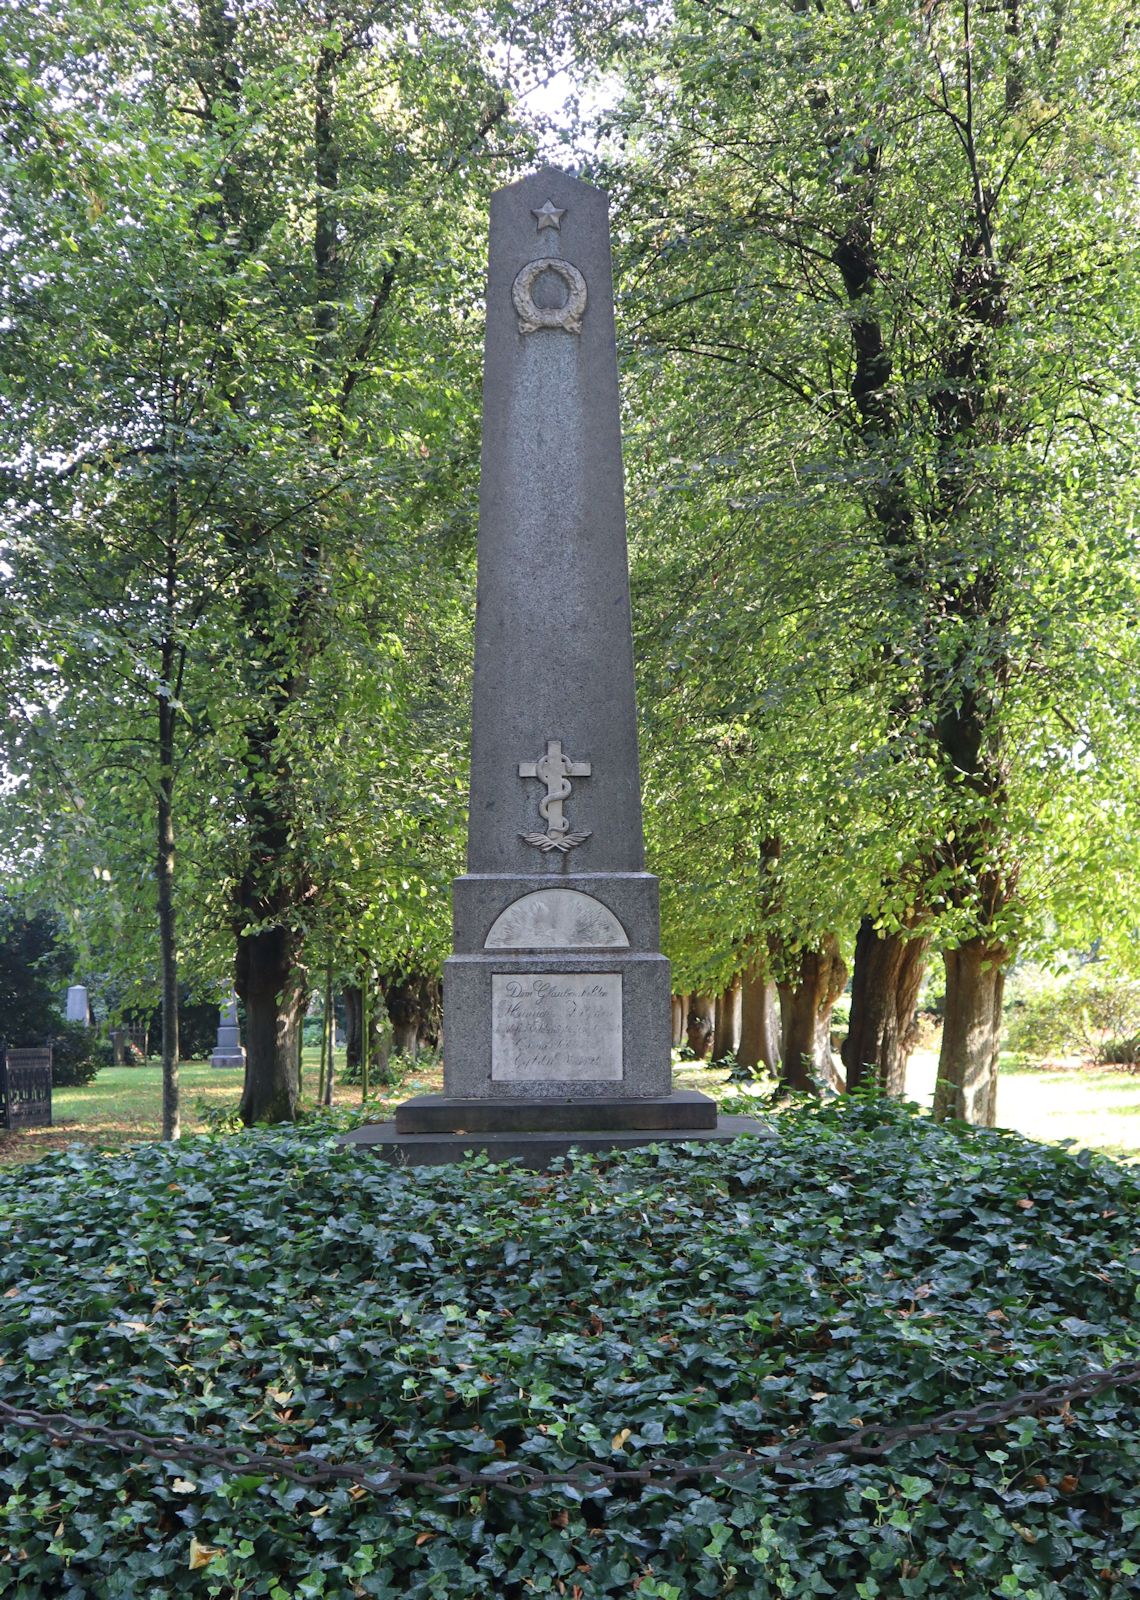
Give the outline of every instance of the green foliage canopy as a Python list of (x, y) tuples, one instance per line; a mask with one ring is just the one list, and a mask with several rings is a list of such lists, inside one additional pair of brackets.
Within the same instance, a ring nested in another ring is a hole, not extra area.
[(7, 896), (0, 898), (0, 1045), (20, 1046), (40, 1044), (63, 1023), (62, 997), (73, 970), (74, 951), (70, 948), (54, 913)]
[[(630, 435), (639, 618), (651, 744), (654, 855), (679, 878), (667, 923), (684, 972), (712, 948), (730, 965), (733, 944), (773, 922), (791, 937), (851, 925), (866, 910), (888, 931), (906, 925), (916, 903), (946, 945), (983, 935), (997, 948), (1081, 934), (1099, 885), (1099, 918), (1132, 935), (1137, 817), (1121, 775), (1136, 766), (1135, 522), (1137, 363), (1135, 52), (1128, 5), (1092, 0), (1072, 7), (889, 3), (864, 8), (824, 3), (734, 10), (684, 3), (621, 62), (627, 97), (608, 123), (614, 141), (604, 176), (620, 197), (624, 326), (638, 353)], [(770, 838), (780, 838), (779, 893), (766, 893), (757, 864)]]

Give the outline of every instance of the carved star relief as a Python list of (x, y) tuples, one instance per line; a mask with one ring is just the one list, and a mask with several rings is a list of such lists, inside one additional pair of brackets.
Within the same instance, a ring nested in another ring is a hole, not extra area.
[(555, 207), (549, 198), (542, 207), (537, 209), (532, 208), (532, 214), (537, 218), (537, 229), (539, 233), (549, 228), (560, 231), (561, 220), (565, 213), (565, 208), (560, 209)]

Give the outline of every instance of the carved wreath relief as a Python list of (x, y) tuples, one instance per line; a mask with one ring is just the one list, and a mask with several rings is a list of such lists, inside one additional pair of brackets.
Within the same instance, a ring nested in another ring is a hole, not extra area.
[(591, 836), (590, 831), (573, 833), (562, 811), (563, 803), (572, 792), (572, 786), (568, 780), (570, 776), (590, 776), (591, 763), (572, 761), (563, 754), (560, 741), (547, 741), (545, 754), (536, 761), (519, 763), (519, 777), (538, 779), (546, 785), (546, 794), (539, 800), (539, 813), (547, 824), (546, 833), (520, 833), (523, 840), (545, 852), (555, 849), (565, 853)]
[[(587, 304), (587, 285), (581, 272), (570, 262), (551, 256), (528, 262), (516, 276), (512, 288), (512, 300), (517, 313), (520, 333), (527, 334), (545, 329), (559, 329), (579, 335)], [(534, 302), (533, 291), (536, 281), (544, 272), (551, 272), (561, 280), (567, 291), (567, 302), (560, 308), (540, 308)], [(542, 208), (532, 208), (539, 234), (549, 229), (559, 233), (565, 208), (559, 209), (548, 199)]]

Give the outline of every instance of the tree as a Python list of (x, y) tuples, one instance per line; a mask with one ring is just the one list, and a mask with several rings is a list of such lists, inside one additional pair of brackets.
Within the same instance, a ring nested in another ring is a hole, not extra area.
[[(5, 446), (9, 490), (3, 545), (11, 576), (5, 621), (11, 652), (2, 684), (11, 732), (6, 758), (18, 785), (7, 799), (26, 868), (72, 900), (109, 899), (117, 952), (134, 984), (154, 970), (149, 929), (157, 922), (162, 995), (163, 1136), (178, 1137), (178, 953), (174, 857), (176, 797), (217, 708), (213, 601), (226, 576), (205, 511), (217, 489), (217, 465), (203, 446), (210, 352), (201, 337), (213, 281), (187, 246), (202, 230), (202, 153), (181, 146), (153, 79), (139, 78), (138, 42), (114, 12), (87, 19), (91, 25), (63, 35), (47, 12), (33, 7), (21, 11), (6, 189), (14, 223), (6, 239), (4, 295), (17, 335), (8, 346)], [(163, 18), (155, 10), (146, 44), (161, 57)], [(151, 887), (137, 906), (140, 878)]]
[(73, 971), (74, 955), (52, 911), (28, 905), (15, 898), (0, 898), (0, 1045), (20, 1046), (38, 1043), (63, 1025), (60, 996)]
[[(628, 71), (628, 99), (614, 120), (628, 145), (611, 169), (628, 196), (627, 283), (638, 285), (633, 325), (651, 398), (647, 481), (668, 462), (667, 482), (640, 513), (660, 539), (662, 501), (678, 499), (688, 549), (717, 550), (716, 576), (685, 595), (683, 627), (723, 708), (704, 724), (712, 736), (731, 708), (757, 741), (751, 774), (827, 791), (832, 802), (779, 825), (785, 854), (804, 847), (819, 861), (827, 836), (808, 837), (854, 779), (858, 816), (877, 824), (856, 839), (842, 922), (860, 921), (849, 1069), (856, 1080), (867, 1062), (894, 1085), (927, 941), (945, 949), (949, 997), (936, 1112), (992, 1121), (1002, 971), (1045, 908), (1032, 886), (1045, 840), (1036, 820), (1046, 789), (1078, 806), (1090, 761), (1113, 763), (1112, 746), (1076, 755), (1071, 727), (1106, 687), (1098, 657), (1122, 644), (1119, 611), (1132, 589), (1128, 534), (1136, 372), (1127, 337), (1138, 310), (1132, 264), (1137, 148), (1128, 109), (1137, 65), (1125, 7), (1099, 0), (1068, 13), (1049, 5), (892, 4), (861, 10), (825, 3), (740, 14), (692, 3)], [(806, 693), (821, 681), (832, 727), (858, 743), (861, 760), (817, 748), (805, 767), (798, 720)], [(773, 623), (780, 610), (797, 620), (780, 634)]]
[[(173, 853), (176, 792), (192, 747), (200, 766), (190, 852), (215, 864), (215, 883), (195, 882), (195, 909), (211, 920), (226, 895), (251, 1035), (243, 1114), (250, 1120), (292, 1116), (296, 1094), (296, 1024), (305, 991), (304, 942), (330, 850), (310, 848), (331, 809), (355, 852), (361, 836), (335, 794), (363, 787), (343, 777), (408, 719), (391, 698), (400, 639), (432, 605), (432, 577), (467, 561), (455, 533), (471, 520), (443, 503), (474, 460), (472, 363), (478, 272), (461, 244), (490, 181), (479, 161), (507, 106), (490, 70), (491, 22), (409, 7), (397, 27), (367, 4), (264, 8), (254, 18), (210, 0), (192, 12), (150, 7), (143, 25), (100, 6), (68, 37), (35, 7), (23, 16), (10, 180), (21, 207), (8, 242), (8, 307), (26, 332), (10, 363), (9, 526), (4, 542), (17, 578), (6, 619), (12, 670), (6, 693), (30, 732), (12, 755), (23, 776), (21, 804), (39, 787), (41, 816), (69, 811), (76, 837), (137, 862), (141, 807), (126, 786), (94, 781), (115, 767), (150, 787), (157, 843), (153, 873), (168, 1000), (175, 991)], [(367, 653), (373, 669), (345, 696), (337, 679)], [(373, 727), (368, 739), (336, 719), (349, 709)], [(61, 111), (52, 98), (57, 82), (70, 86)], [(329, 876), (345, 877), (347, 848)]]

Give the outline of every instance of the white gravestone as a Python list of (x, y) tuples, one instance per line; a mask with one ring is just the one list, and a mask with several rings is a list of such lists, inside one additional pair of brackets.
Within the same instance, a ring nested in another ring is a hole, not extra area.
[(85, 986), (75, 985), (68, 988), (65, 1013), (67, 1022), (79, 1022), (86, 1025), (89, 1017), (88, 992)]

